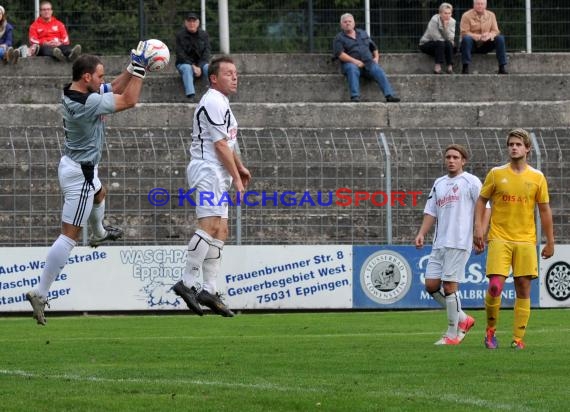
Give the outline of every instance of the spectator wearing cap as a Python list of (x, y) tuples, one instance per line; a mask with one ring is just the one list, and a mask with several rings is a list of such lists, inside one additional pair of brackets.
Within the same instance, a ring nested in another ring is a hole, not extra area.
[(200, 20), (197, 14), (190, 13), (186, 16), (183, 27), (176, 33), (176, 67), (182, 78), (185, 94), (189, 99), (193, 99), (195, 94), (194, 78), (208, 77), (208, 62), (210, 58), (211, 49), (209, 37), (206, 31), (200, 29)]

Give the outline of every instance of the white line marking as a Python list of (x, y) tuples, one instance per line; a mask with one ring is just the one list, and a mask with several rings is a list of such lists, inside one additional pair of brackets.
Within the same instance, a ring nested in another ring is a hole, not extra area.
[(154, 379), (132, 378), (110, 378), (91, 376), (84, 376), (68, 374), (40, 374), (19, 370), (12, 370), (0, 369), (0, 375), (26, 377), (24, 378), (59, 380), (85, 382), (119, 383), (156, 384), (171, 384), (207, 386), (211, 386), (243, 388), (266, 390), (273, 390), (283, 392), (322, 392), (314, 388), (298, 387), (292, 387), (277, 385), (270, 383), (247, 383), (229, 382), (179, 379)]

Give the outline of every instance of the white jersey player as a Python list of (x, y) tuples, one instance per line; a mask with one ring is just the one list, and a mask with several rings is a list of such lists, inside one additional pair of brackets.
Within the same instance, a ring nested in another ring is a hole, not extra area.
[(75, 246), (84, 225), (88, 223), (92, 233), (90, 241), (91, 246), (95, 247), (105, 241), (118, 239), (123, 235), (122, 230), (109, 226), (103, 226), (105, 190), (98, 177), (98, 164), (100, 160), (105, 139), (103, 116), (133, 107), (138, 102), (148, 62), (145, 56), (146, 43), (141, 42), (138, 48), (131, 53), (131, 65), (111, 83), (104, 83), (105, 70), (100, 58), (92, 55), (82, 55), (74, 63), (72, 69), (72, 82), (64, 87), (61, 106), (65, 136), (63, 154), (58, 169), (59, 182), (64, 196), (61, 233), (52, 245), (48, 253), (38, 286), (27, 293), (26, 297), (32, 306), (34, 319), (41, 325), (46, 325), (44, 310), (50, 296), (49, 289), (67, 262), (71, 251)]
[[(251, 174), (241, 161), (236, 151), (237, 140), (237, 122), (230, 108), (228, 96), (237, 92), (237, 71), (233, 60), (225, 55), (211, 61), (208, 72), (210, 88), (200, 101), (195, 110), (193, 122), (192, 142), (190, 150), (191, 161), (187, 169), (189, 187), (196, 190), (196, 212), (198, 219), (198, 227), (189, 242), (187, 263), (181, 280), (173, 286), (173, 291), (183, 299), (191, 310), (199, 315), (203, 315), (202, 305), (208, 307), (215, 313), (228, 317), (234, 316), (233, 312), (223, 303), (217, 290), (216, 280), (220, 269), (223, 246), (228, 236), (228, 213), (229, 199), (228, 192), (233, 184), (240, 198), (251, 178)], [(202, 271), (203, 283), (199, 282)]]
[(428, 198), (424, 211), (424, 218), (415, 240), (415, 246), (419, 248), (424, 247), (424, 238), (435, 222), (436, 228), (432, 249), (426, 269), (425, 280), (426, 289), (440, 305), (447, 309), (448, 329), (444, 336), (435, 344), (452, 345), (459, 344), (467, 332), (474, 324), (474, 319), (463, 312), (458, 291), (458, 283), (464, 281), (465, 267), (472, 249), (473, 235), (474, 209), (482, 184), (477, 177), (462, 170), (468, 158), (466, 149), (462, 145), (452, 144), (446, 148), (444, 158), (448, 174), (436, 180)]

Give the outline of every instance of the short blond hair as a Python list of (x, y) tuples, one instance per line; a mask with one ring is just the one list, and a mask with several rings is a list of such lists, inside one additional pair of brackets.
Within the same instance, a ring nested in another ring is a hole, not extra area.
[(509, 131), (506, 142), (508, 147), (510, 138), (513, 137), (520, 138), (527, 149), (531, 147), (531, 140), (530, 133), (524, 129), (520, 128), (516, 128)]

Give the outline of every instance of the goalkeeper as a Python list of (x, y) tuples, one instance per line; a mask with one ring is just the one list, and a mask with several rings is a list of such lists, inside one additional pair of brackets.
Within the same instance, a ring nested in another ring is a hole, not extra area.
[(126, 70), (110, 83), (105, 83), (105, 69), (100, 59), (92, 55), (82, 55), (72, 65), (72, 82), (64, 87), (61, 105), (65, 138), (63, 152), (58, 169), (58, 175), (61, 189), (64, 195), (61, 232), (49, 250), (38, 286), (27, 293), (26, 297), (33, 309), (33, 317), (41, 326), (46, 324), (44, 310), (47, 303), (50, 287), (65, 265), (79, 237), (82, 227), (87, 224), (91, 232), (90, 245), (95, 247), (106, 241), (113, 241), (122, 237), (123, 231), (119, 228), (103, 225), (106, 191), (98, 177), (98, 164), (101, 158), (105, 137), (103, 115), (115, 113), (134, 107), (139, 99), (148, 61), (152, 56), (146, 56), (146, 42), (140, 42), (136, 50), (131, 50), (131, 61)]

